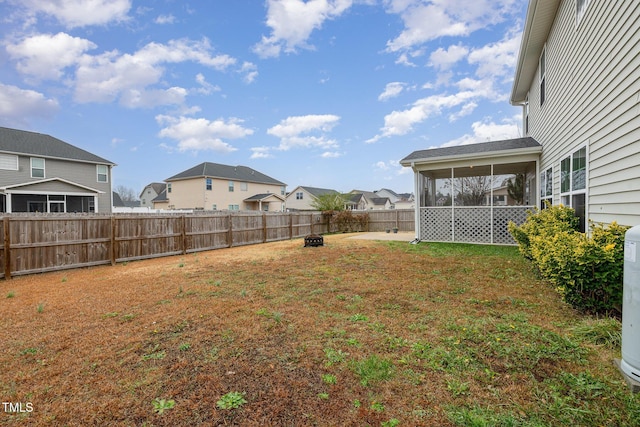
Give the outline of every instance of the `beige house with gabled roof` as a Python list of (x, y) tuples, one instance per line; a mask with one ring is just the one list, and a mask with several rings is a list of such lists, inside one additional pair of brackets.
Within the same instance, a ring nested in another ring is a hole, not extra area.
[(215, 163), (205, 162), (191, 168), (166, 179), (166, 191), (154, 199), (154, 208), (216, 210), (247, 210), (280, 211), (284, 210), (284, 203), (286, 184), (246, 166), (232, 166)]

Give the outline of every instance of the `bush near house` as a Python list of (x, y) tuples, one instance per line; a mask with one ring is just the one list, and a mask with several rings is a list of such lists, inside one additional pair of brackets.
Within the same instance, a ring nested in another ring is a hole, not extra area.
[(607, 227), (601, 224), (592, 224), (590, 236), (577, 230), (578, 220), (571, 208), (560, 205), (548, 207), (529, 216), (525, 223), (519, 226), (513, 223), (509, 223), (509, 231), (518, 243), (521, 254), (532, 261), (543, 278), (549, 281), (560, 291), (565, 301), (575, 308), (589, 313), (612, 315), (619, 314), (621, 310), (623, 283), (624, 235), (628, 227), (621, 226), (614, 222)]

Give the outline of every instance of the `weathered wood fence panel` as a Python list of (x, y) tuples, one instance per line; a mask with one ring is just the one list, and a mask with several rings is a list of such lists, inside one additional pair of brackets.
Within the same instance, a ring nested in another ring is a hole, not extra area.
[[(323, 234), (329, 232), (326, 218), (319, 212), (268, 213), (264, 212), (207, 212), (190, 214), (140, 214), (88, 215), (84, 214), (6, 215), (0, 228), (0, 262), (4, 268), (0, 271), (0, 277), (9, 278), (13, 275), (19, 275), (121, 262), (208, 250), (304, 237), (310, 234)], [(413, 211), (370, 211), (370, 231), (383, 231), (387, 228), (397, 227), (402, 230), (413, 230)]]
[(369, 231), (384, 231), (396, 228), (400, 231), (415, 231), (415, 211), (411, 209), (407, 210), (403, 209), (401, 210), (390, 210), (368, 211), (369, 217)]

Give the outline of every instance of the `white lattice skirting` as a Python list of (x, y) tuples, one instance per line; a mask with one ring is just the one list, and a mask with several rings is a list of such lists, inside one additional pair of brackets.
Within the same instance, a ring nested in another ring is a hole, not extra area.
[(508, 225), (510, 221), (520, 225), (527, 219), (527, 212), (536, 208), (532, 206), (469, 207), (452, 207), (426, 207), (420, 208), (420, 239), (426, 241), (508, 244), (516, 244), (508, 231)]

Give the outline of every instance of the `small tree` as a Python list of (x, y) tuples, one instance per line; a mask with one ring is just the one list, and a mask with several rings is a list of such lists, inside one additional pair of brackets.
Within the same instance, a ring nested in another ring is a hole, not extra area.
[(334, 193), (326, 193), (315, 197), (310, 204), (314, 209), (324, 212), (344, 211), (347, 200), (346, 196), (336, 192)]
[(525, 191), (525, 174), (516, 174), (514, 179), (510, 178), (507, 181), (507, 190), (509, 197), (513, 199), (517, 205), (524, 205)]

